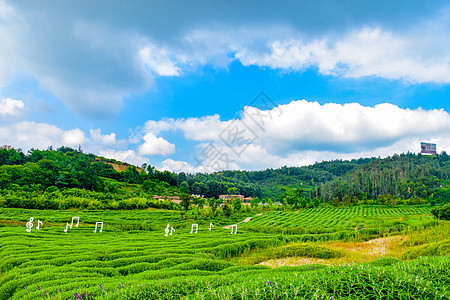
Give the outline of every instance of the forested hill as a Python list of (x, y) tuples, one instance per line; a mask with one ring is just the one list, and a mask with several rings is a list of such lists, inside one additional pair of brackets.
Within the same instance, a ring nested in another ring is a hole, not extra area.
[(279, 199), (287, 190), (300, 187), (307, 189), (321, 184), (332, 180), (349, 172), (360, 166), (376, 160), (376, 158), (361, 158), (359, 159), (326, 161), (302, 167), (289, 167), (285, 166), (277, 169), (268, 169), (261, 171), (225, 171), (216, 173), (216, 175), (236, 179), (241, 181), (248, 182), (258, 185), (262, 191), (262, 196), (266, 198)]
[(450, 177), (450, 158), (444, 151), (442, 154), (430, 156), (412, 153), (396, 155), (383, 159), (376, 159), (353, 170), (322, 185), (316, 189), (316, 195), (320, 197), (325, 201), (331, 201), (336, 198), (344, 202), (355, 196), (360, 200), (367, 199), (379, 199), (383, 204), (394, 198), (409, 199), (429, 199), (431, 202), (440, 203), (449, 201), (449, 194), (447, 188)]
[(246, 196), (261, 197), (261, 190), (257, 185), (231, 178), (209, 174), (187, 175), (183, 173), (177, 174), (167, 171), (160, 171), (151, 166), (145, 164), (139, 167), (90, 154), (86, 154), (81, 151), (66, 147), (62, 147), (55, 150), (51, 149), (43, 151), (32, 149), (25, 154), (19, 149), (0, 149), (0, 191), (22, 191), (26, 193), (41, 193), (47, 191), (64, 191), (77, 189), (101, 193), (109, 197), (117, 197), (121, 198), (138, 195), (150, 198), (154, 195), (165, 196), (179, 196), (192, 193), (205, 195), (209, 197), (217, 197), (221, 194), (227, 194), (228, 189), (235, 188), (237, 192)]
[(317, 163), (309, 166), (299, 167), (285, 167), (260, 171), (224, 171), (211, 174), (199, 174), (174, 173), (167, 171), (159, 171), (145, 164), (139, 167), (93, 155), (67, 147), (61, 147), (56, 150), (50, 149), (44, 151), (33, 149), (24, 154), (21, 150), (11, 149), (0, 149), (0, 194), (22, 193), (21, 197), (31, 197), (44, 193), (62, 192), (66, 194), (89, 191), (87, 198), (117, 199), (121, 200), (136, 196), (152, 199), (153, 195), (168, 196), (180, 196), (188, 194), (197, 194), (216, 198), (231, 191), (246, 196), (292, 204), (309, 202), (315, 198), (325, 202), (332, 201), (341, 203), (371, 199), (384, 203), (396, 198), (407, 199), (426, 199), (431, 202), (448, 202), (448, 182), (450, 178), (450, 160), (446, 152), (433, 156), (425, 156), (408, 153), (385, 158), (363, 158), (346, 161), (338, 160)]
[(19, 149), (0, 149), (0, 190), (32, 192), (42, 193), (48, 189), (56, 190), (80, 189), (102, 193), (119, 194), (124, 197), (124, 193), (131, 191), (123, 185), (134, 185), (132, 194), (143, 193), (147, 196), (157, 195), (164, 196), (179, 196), (184, 193), (198, 194), (217, 198), (222, 194), (227, 194), (230, 188), (245, 196), (264, 198), (271, 198), (275, 201), (282, 201), (286, 194), (300, 186), (310, 190), (322, 183), (331, 180), (375, 159), (362, 159), (347, 161), (338, 160), (318, 163), (310, 166), (300, 167), (284, 167), (277, 169), (268, 169), (264, 171), (225, 171), (212, 174), (189, 174), (181, 173), (177, 174), (167, 171), (160, 172), (150, 165), (143, 165), (138, 167), (114, 160), (84, 153), (80, 149), (76, 150), (68, 147), (62, 147), (57, 149), (42, 150), (32, 149), (25, 154)]

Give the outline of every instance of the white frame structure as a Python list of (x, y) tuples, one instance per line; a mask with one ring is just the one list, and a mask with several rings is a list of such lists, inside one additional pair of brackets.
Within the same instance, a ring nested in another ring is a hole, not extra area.
[(195, 233), (197, 234), (198, 230), (198, 224), (192, 224), (191, 226), (191, 230), (190, 234), (192, 234), (195, 226), (196, 229)]
[(95, 227), (94, 233), (98, 232), (97, 231), (97, 225), (100, 224), (101, 224), (101, 229), (100, 227), (99, 233), (102, 233), (103, 227), (103, 222), (96, 222)]

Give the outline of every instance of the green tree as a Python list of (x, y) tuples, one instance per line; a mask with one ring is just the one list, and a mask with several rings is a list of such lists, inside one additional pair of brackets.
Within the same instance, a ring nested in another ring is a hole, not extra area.
[(200, 209), (202, 209), (204, 206), (206, 201), (204, 200), (206, 199), (199, 197), (201, 198), (197, 197), (196, 201), (199, 208)]
[(378, 198), (378, 203), (381, 205), (385, 205), (387, 200), (385, 195), (383, 194), (381, 195), (379, 195)]
[(336, 207), (340, 205), (340, 201), (338, 197), (335, 197), (331, 202), (332, 205)]
[(313, 200), (313, 204), (315, 208), (316, 207), (317, 208), (320, 204), (321, 203), (319, 197), (316, 196)]
[(388, 205), (393, 206), (395, 205), (395, 200), (392, 194), (388, 193), (386, 196), (386, 201)]
[(191, 192), (197, 195), (201, 195), (203, 196), (208, 194), (208, 187), (205, 183), (201, 182), (195, 182), (192, 186), (191, 190), (193, 191)]
[(238, 198), (233, 198), (233, 206), (235, 211), (240, 211), (242, 207), (241, 200)]
[(448, 203), (441, 206), (432, 207), (431, 212), (436, 218), (444, 220), (450, 220), (450, 203)]
[(214, 213), (217, 207), (217, 200), (213, 197), (212, 197), (208, 199), (208, 204), (212, 211)]
[(236, 195), (238, 191), (236, 187), (232, 187), (227, 189), (227, 194), (230, 195)]
[(257, 197), (252, 197), (250, 201), (250, 204), (252, 208), (256, 208), (258, 206), (259, 202), (259, 198)]
[(347, 194), (345, 194), (343, 198), (343, 203), (344, 205), (349, 206), (351, 203), (351, 197)]
[(188, 183), (186, 181), (182, 181), (184, 182), (181, 182), (180, 187), (180, 192), (184, 193), (189, 194), (191, 193)]
[(188, 210), (192, 200), (192, 196), (188, 194), (182, 194), (181, 198), (181, 204), (184, 209), (184, 210), (186, 214)]

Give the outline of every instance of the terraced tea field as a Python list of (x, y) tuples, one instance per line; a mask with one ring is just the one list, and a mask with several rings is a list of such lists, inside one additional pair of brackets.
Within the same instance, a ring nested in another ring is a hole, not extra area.
[(429, 207), (413, 207), (409, 206), (399, 207), (366, 207), (354, 206), (356, 207), (337, 208), (329, 207), (314, 209), (309, 209), (301, 210), (296, 212), (288, 211), (281, 212), (277, 211), (271, 211), (258, 216), (253, 217), (249, 222), (242, 224), (242, 228), (249, 231), (285, 234), (307, 235), (313, 235), (325, 239), (338, 239), (343, 238), (348, 234), (353, 234), (357, 232), (371, 236), (378, 233), (382, 236), (383, 232), (391, 233), (404, 231), (411, 227), (429, 226), (434, 223)]
[[(364, 294), (373, 299), (401, 294), (411, 298), (433, 298), (448, 297), (450, 282), (449, 268), (450, 260), (446, 257), (419, 260), (409, 263), (389, 259), (367, 264), (333, 267), (318, 265), (273, 269), (260, 265), (245, 266), (230, 262), (230, 259), (259, 250), (272, 249), (285, 245), (284, 255), (299, 255), (299, 251), (310, 252), (309, 244), (290, 243), (303, 240), (305, 235), (299, 234), (295, 235), (267, 233), (263, 224), (268, 219), (278, 219), (284, 221), (276, 226), (287, 226), (288, 222), (303, 221), (304, 228), (317, 228), (319, 223), (311, 215), (334, 214), (343, 229), (349, 215), (351, 227), (361, 215), (357, 210), (332, 209), (306, 210), (299, 212), (266, 212), (259, 216), (255, 216), (247, 223), (239, 223), (237, 234), (230, 234), (230, 229), (223, 229), (218, 223), (210, 232), (208, 224), (214, 220), (201, 220), (197, 234), (190, 234), (191, 221), (180, 218), (180, 213), (172, 211), (45, 211), (18, 209), (0, 209), (0, 299), (35, 299), (40, 298), (77, 299), (291, 299), (295, 297), (309, 299), (328, 299)], [(396, 210), (383, 211), (369, 210), (372, 214), (380, 213), (381, 219), (386, 218), (386, 224), (398, 218), (405, 218), (405, 224), (412, 225), (419, 221), (430, 222), (426, 208), (417, 207), (400, 216)], [(78, 229), (74, 226), (65, 233), (66, 222), (70, 223), (72, 216), (81, 216)], [(95, 222), (104, 221), (103, 233), (94, 233)], [(169, 222), (176, 230), (173, 234), (166, 237), (164, 229)], [(34, 225), (28, 233), (26, 223), (34, 216)], [(38, 231), (35, 227), (38, 219), (44, 223)], [(262, 232), (255, 232), (254, 227), (261, 223)], [(309, 223), (304, 223), (304, 218), (309, 215)], [(376, 226), (375, 221), (365, 224)], [(328, 224), (325, 231), (333, 227)]]

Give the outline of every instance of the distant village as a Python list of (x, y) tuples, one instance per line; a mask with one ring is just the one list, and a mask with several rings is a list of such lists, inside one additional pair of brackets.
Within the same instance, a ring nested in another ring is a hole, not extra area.
[[(219, 200), (222, 200), (223, 204), (220, 204), (220, 207), (222, 207), (228, 203), (232, 203), (234, 199), (240, 199), (242, 205), (246, 205), (250, 207), (252, 198), (250, 197), (244, 197), (244, 195), (219, 195)], [(153, 198), (160, 201), (164, 201), (164, 200), (173, 202), (178, 204), (182, 203), (180, 197), (168, 196), (162, 196), (154, 195)], [(202, 195), (197, 195), (193, 194), (190, 196), (203, 199), (207, 204), (208, 198), (207, 198)], [(258, 203), (258, 205), (269, 205), (266, 203)], [(280, 203), (274, 203), (274, 205), (283, 205)], [(198, 206), (195, 203), (194, 206)]]

